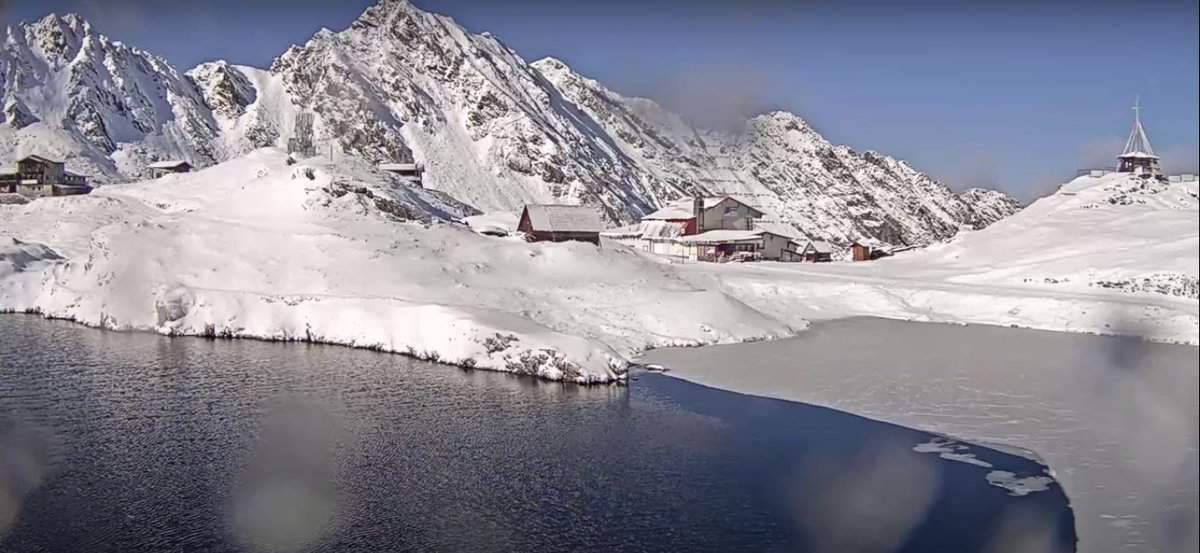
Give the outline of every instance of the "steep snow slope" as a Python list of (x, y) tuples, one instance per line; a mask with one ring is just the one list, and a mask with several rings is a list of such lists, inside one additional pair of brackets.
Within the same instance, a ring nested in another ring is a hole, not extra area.
[(413, 158), (427, 165), (426, 184), (484, 210), (513, 210), (529, 200), (597, 205), (613, 223), (627, 222), (676, 198), (695, 193), (735, 193), (767, 210), (773, 230), (843, 241), (870, 237), (889, 243), (925, 243), (950, 237), (962, 226), (981, 227), (1016, 210), (1016, 204), (1000, 193), (955, 195), (936, 181), (889, 157), (831, 145), (793, 114), (776, 113), (754, 118), (736, 137), (697, 129), (648, 100), (623, 98), (551, 59), (531, 65), (491, 35), (470, 33), (449, 18), (420, 10), (404, 0), (381, 0), (342, 32), (322, 30), (303, 45), (290, 48), (267, 70), (210, 62), (181, 74), (160, 59), (106, 38), (77, 16), (49, 16), (34, 24), (12, 27), (0, 63), (4, 76), (5, 120), (0, 126), (0, 160), (32, 151), (68, 158), (72, 169), (97, 174), (105, 180), (142, 176), (147, 160), (182, 157), (201, 167), (265, 146), (283, 146), (293, 133), (297, 113), (314, 112), (318, 152), (358, 157), (373, 162)]
[(625, 250), (598, 249), (586, 243), (538, 244), (480, 236), (458, 224), (417, 225), (408, 214), (440, 213), (443, 220), (473, 213), (439, 194), (398, 184), (364, 163), (287, 165), (281, 150), (262, 149), (202, 171), (145, 182), (104, 186), (91, 195), (45, 199), (18, 206), (0, 206), (0, 310), (37, 312), (106, 328), (148, 330), (164, 333), (318, 341), (382, 349), (474, 367), (534, 374), (545, 378), (598, 383), (623, 378), (626, 357), (645, 347), (737, 341), (790, 335), (793, 329), (717, 291), (703, 289), (678, 278), (671, 266), (657, 264)]
[(696, 129), (650, 100), (624, 97), (577, 73), (560, 60), (547, 58), (533, 64), (570, 100), (604, 127), (622, 152), (659, 179), (686, 190), (698, 189), (709, 194), (733, 194), (749, 199), (768, 212), (772, 221), (794, 225), (802, 234), (845, 244), (857, 239), (872, 238), (895, 244), (926, 243), (951, 237), (963, 226), (981, 228), (1020, 209), (1018, 203), (1001, 193), (976, 189), (959, 195), (903, 162), (872, 152), (859, 153), (846, 146), (833, 146), (797, 115), (780, 111), (752, 118), (738, 135)]
[(88, 22), (73, 13), (62, 17), (51, 14), (34, 23), (9, 27), (0, 54), (0, 95), (6, 108), (0, 126), (0, 158), (8, 161), (31, 152), (68, 159), (72, 169), (92, 174), (99, 183), (144, 173), (146, 163), (163, 158), (188, 158), (202, 165), (213, 162), (212, 142), (218, 133), (212, 115), (192, 81), (158, 57), (96, 33)]
[(483, 209), (512, 209), (529, 200), (595, 204), (616, 220), (650, 208), (655, 196), (650, 182), (606, 143), (605, 137), (589, 127), (523, 59), (492, 36), (471, 34), (449, 18), (421, 11), (405, 1), (386, 0), (370, 8), (347, 29), (340, 32), (321, 31), (303, 46), (293, 47), (273, 63), (271, 73), (280, 77), (298, 108), (318, 114), (318, 142), (335, 142), (336, 148), (373, 160), (401, 159), (413, 155), (426, 164), (429, 186), (452, 194)]

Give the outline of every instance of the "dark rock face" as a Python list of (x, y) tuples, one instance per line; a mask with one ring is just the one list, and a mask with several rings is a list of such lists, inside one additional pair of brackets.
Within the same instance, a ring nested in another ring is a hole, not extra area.
[(245, 75), (224, 61), (217, 61), (199, 65), (187, 73), (200, 89), (205, 105), (216, 114), (227, 119), (234, 119), (244, 114), (247, 107), (257, 101), (257, 90)]
[(4, 102), (3, 117), (2, 122), (16, 129), (23, 128), (39, 121), (37, 117), (32, 114), (22, 101), (15, 97), (10, 97)]

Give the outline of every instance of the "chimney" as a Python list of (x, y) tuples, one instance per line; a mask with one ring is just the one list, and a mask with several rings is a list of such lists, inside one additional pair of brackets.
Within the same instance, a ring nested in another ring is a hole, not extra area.
[(696, 220), (696, 233), (699, 234), (704, 232), (703, 223), (704, 201), (702, 196), (697, 195), (693, 200), (693, 213)]

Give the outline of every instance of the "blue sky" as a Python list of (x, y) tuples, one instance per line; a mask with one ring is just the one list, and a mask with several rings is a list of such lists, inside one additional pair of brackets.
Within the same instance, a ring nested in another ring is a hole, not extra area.
[[(897, 156), (957, 187), (977, 185), (1000, 187), (1026, 200), (1045, 191), (1083, 167), (1110, 165), (1129, 128), (1134, 96), (1141, 95), (1148, 132), (1167, 169), (1196, 171), (1200, 130), (1197, 1), (925, 2), (904, 3), (873, 0), (761, 1), (667, 0), (589, 2), (464, 0), (415, 0), (420, 7), (452, 16), (472, 31), (490, 31), (531, 61), (551, 54), (621, 93), (651, 97), (708, 125), (728, 125), (742, 117), (770, 109), (785, 109), (802, 115), (830, 140)], [(82, 13), (106, 34), (164, 56), (183, 69), (216, 57), (264, 67), (290, 44), (303, 42), (320, 27), (345, 28), (371, 1), (306, 2), (219, 0), (168, 3), (138, 0), (24, 0), (2, 7), (7, 22), (34, 19), (51, 11)]]

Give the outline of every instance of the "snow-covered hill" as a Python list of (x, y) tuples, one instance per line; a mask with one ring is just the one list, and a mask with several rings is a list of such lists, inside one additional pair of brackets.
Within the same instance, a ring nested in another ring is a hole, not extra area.
[(1198, 254), (1200, 250), (1200, 202), (1195, 181), (1167, 183), (1119, 172), (1100, 177), (1081, 177), (1063, 185), (1055, 194), (1038, 200), (1019, 213), (979, 232), (965, 232), (948, 243), (931, 246), (921, 253), (894, 259), (895, 264), (914, 269), (921, 265), (956, 274), (950, 279), (956, 282), (988, 283), (1082, 292), (1105, 289), (1138, 295), (1159, 295), (1195, 299), (1200, 297)]
[(1200, 213), (1196, 182), (1164, 182), (1111, 173), (1100, 178), (1080, 177), (1016, 214), (982, 230), (963, 232), (951, 240), (868, 263), (766, 264), (695, 268), (700, 272), (719, 274), (722, 288), (760, 311), (777, 317), (836, 318), (857, 315), (929, 321), (1002, 325), (1062, 331), (1134, 335), (1157, 341), (1200, 344), (1200, 306), (1196, 289), (1200, 272)]
[(7, 162), (30, 151), (67, 159), (72, 169), (97, 175), (101, 182), (143, 177), (147, 161), (181, 157), (203, 167), (265, 146), (285, 146), (298, 112), (314, 112), (317, 150), (378, 162), (414, 158), (427, 166), (426, 183), (482, 210), (511, 210), (530, 200), (597, 205), (613, 223), (627, 222), (676, 198), (695, 193), (735, 193), (759, 205), (772, 216), (767, 225), (840, 242), (868, 237), (895, 244), (926, 243), (951, 237), (963, 226), (979, 228), (1014, 212), (1018, 204), (996, 192), (955, 193), (904, 163), (883, 155), (830, 144), (797, 116), (781, 112), (755, 117), (736, 135), (697, 129), (648, 100), (622, 97), (550, 58), (531, 65), (490, 34), (472, 34), (447, 17), (422, 11), (404, 0), (381, 0), (343, 31), (320, 30), (312, 39), (283, 53), (267, 70), (212, 61), (182, 73), (155, 56), (104, 37), (78, 16), (48, 16), (37, 22), (10, 27), (0, 58), (4, 120), (0, 124), (0, 160)]
[(720, 292), (682, 280), (671, 265), (662, 265), (623, 249), (599, 249), (588, 243), (530, 244), (519, 239), (482, 237), (463, 225), (446, 223), (474, 212), (441, 194), (401, 184), (363, 162), (289, 164), (284, 152), (269, 147), (192, 174), (101, 187), (90, 195), (41, 199), (24, 205), (0, 205), (0, 311), (30, 311), (105, 328), (179, 334), (317, 341), (380, 349), (472, 367), (523, 373), (558, 380), (599, 383), (623, 378), (626, 359), (646, 347), (740, 341), (790, 335), (794, 328), (756, 311)]

